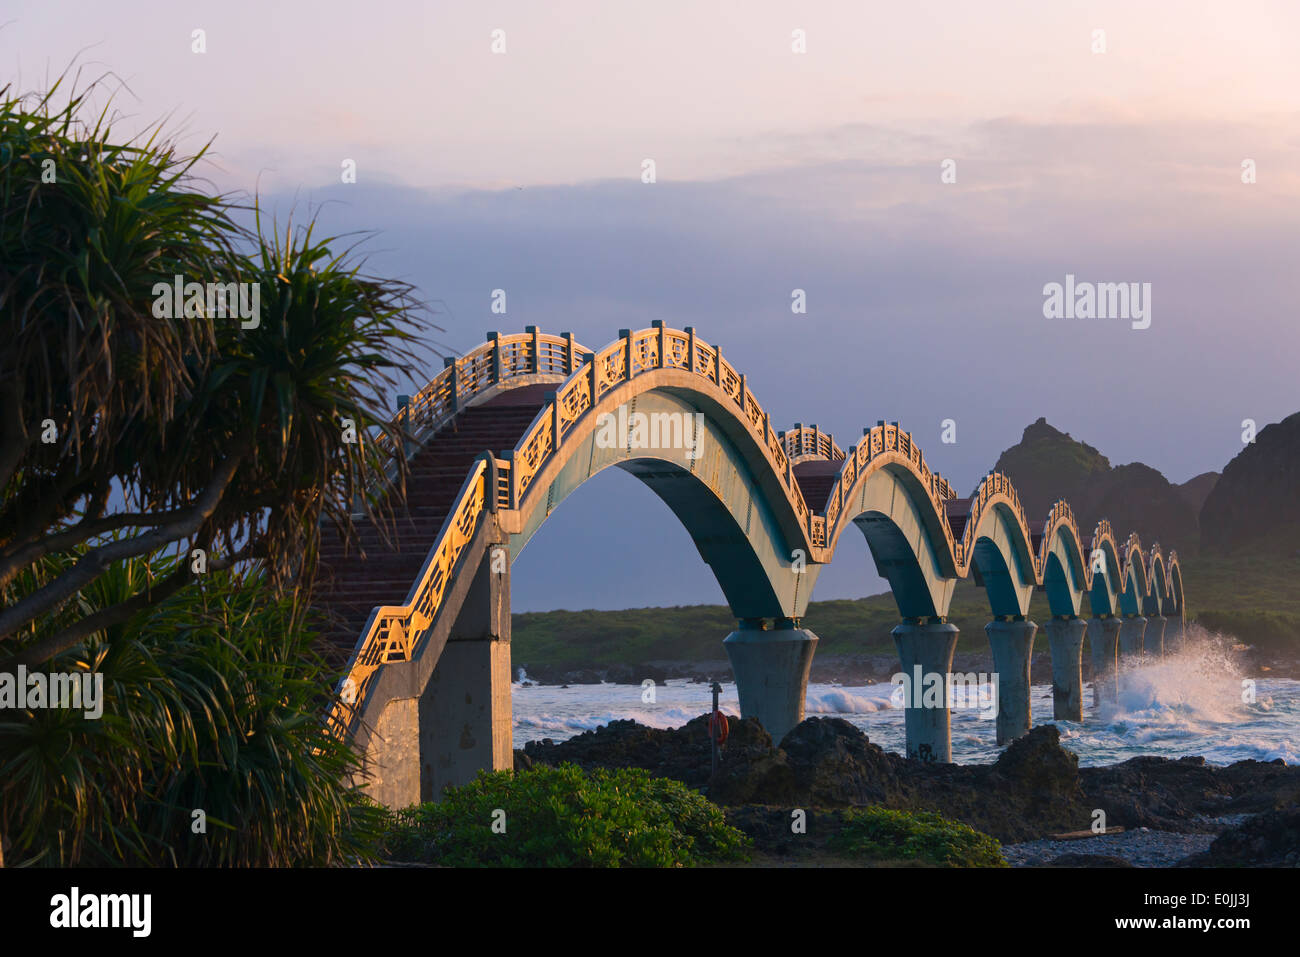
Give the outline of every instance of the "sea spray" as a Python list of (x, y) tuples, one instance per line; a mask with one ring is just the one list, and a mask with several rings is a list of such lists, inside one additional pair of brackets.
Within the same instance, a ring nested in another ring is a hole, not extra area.
[(1143, 714), (1150, 720), (1179, 725), (1208, 727), (1229, 722), (1239, 723), (1248, 717), (1243, 697), (1243, 676), (1239, 662), (1224, 638), (1199, 632), (1191, 634), (1187, 643), (1176, 653), (1157, 657), (1145, 656), (1136, 660), (1121, 659), (1118, 675), (1119, 694), (1114, 702), (1104, 702), (1098, 714), (1102, 721), (1115, 722)]

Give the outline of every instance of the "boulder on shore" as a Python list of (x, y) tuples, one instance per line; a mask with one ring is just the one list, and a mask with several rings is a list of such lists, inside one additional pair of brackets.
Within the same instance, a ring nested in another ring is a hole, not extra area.
[(1181, 866), (1220, 867), (1300, 867), (1300, 805), (1293, 804), (1289, 807), (1262, 813), (1224, 831), (1204, 853), (1187, 858)]

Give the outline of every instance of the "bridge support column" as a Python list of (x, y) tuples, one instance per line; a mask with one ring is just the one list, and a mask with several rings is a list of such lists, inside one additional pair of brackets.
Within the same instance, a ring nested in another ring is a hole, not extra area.
[(1179, 653), (1182, 649), (1185, 637), (1184, 626), (1181, 615), (1176, 615), (1167, 618), (1165, 629), (1164, 642), (1166, 650), (1172, 654)]
[(1119, 636), (1119, 653), (1121, 659), (1132, 659), (1140, 657), (1144, 652), (1144, 638), (1148, 621), (1144, 616), (1128, 616), (1122, 620)]
[(1115, 702), (1118, 697), (1117, 679), (1118, 639), (1122, 621), (1114, 617), (1101, 618), (1095, 617), (1088, 620), (1086, 633), (1091, 650), (1093, 669), (1093, 707), (1100, 707), (1104, 701)]
[(444, 788), (469, 783), (479, 770), (513, 769), (511, 667), (511, 619), (509, 558), (500, 544), (488, 547), (431, 677), (419, 701), (420, 783), (422, 800), (438, 800)]
[(1087, 622), (1078, 616), (1069, 618), (1053, 618), (1046, 626), (1050, 646), (1053, 681), (1053, 717), (1059, 720), (1082, 721), (1083, 715), (1082, 698), (1082, 648)]
[(1007, 743), (1026, 733), (1032, 725), (1031, 714), (1030, 672), (1032, 647), (1038, 625), (1030, 620), (996, 620), (987, 624), (985, 628), (991, 647), (995, 671), (998, 677), (998, 711), (996, 719), (996, 740), (999, 745)]
[[(907, 757), (929, 762), (952, 763), (951, 720), (948, 698), (948, 685), (959, 629), (950, 623), (916, 624), (905, 622), (893, 628), (892, 633), (899, 656), (902, 675), (906, 678), (905, 689), (905, 728)], [(930, 675), (938, 675), (941, 689), (937, 702), (927, 701), (923, 693), (924, 685), (915, 688), (918, 678), (924, 683)]]
[(742, 716), (757, 718), (778, 746), (786, 734), (803, 720), (807, 681), (818, 637), (807, 629), (796, 628), (789, 619), (782, 619), (773, 630), (765, 630), (743, 621), (740, 628), (726, 637), (724, 643), (736, 681)]
[(1164, 638), (1168, 619), (1162, 615), (1149, 616), (1144, 638), (1144, 645), (1148, 653), (1158, 656), (1163, 656), (1165, 647)]

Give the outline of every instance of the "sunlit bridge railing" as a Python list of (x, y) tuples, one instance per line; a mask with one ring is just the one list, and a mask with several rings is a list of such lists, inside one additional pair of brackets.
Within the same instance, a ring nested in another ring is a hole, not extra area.
[(371, 439), (388, 458), (397, 458), (398, 448), (394, 434), (407, 436), (408, 443), (414, 443), (445, 425), (474, 398), (493, 388), (506, 388), (523, 380), (531, 382), (560, 381), (572, 374), (587, 351), (567, 332), (559, 336), (542, 333), (530, 325), (523, 334), (504, 335), (490, 333), (486, 342), (462, 356), (446, 358), (444, 369), (416, 394), (406, 399), (392, 423), (391, 431), (380, 432)]
[(354, 732), (376, 674), (384, 664), (411, 660), (418, 649), (416, 644), (426, 633), (437, 614), (447, 589), (454, 577), (460, 555), (473, 538), (483, 514), (490, 504), (489, 490), (497, 487), (498, 479), (492, 456), (483, 456), (477, 461), (467, 477), (454, 506), (409, 593), (405, 605), (375, 607), (361, 634), (346, 673), (336, 688), (336, 697), (326, 720), (327, 727), (335, 734), (346, 736)]
[(832, 435), (819, 429), (816, 425), (807, 426), (797, 423), (793, 428), (779, 434), (786, 453), (794, 464), (812, 460), (843, 461), (846, 457), (844, 451), (836, 444)]
[(814, 536), (811, 513), (789, 468), (789, 457), (779, 435), (772, 430), (768, 415), (748, 388), (745, 378), (722, 356), (718, 348), (698, 338), (692, 329), (672, 330), (657, 322), (651, 328), (638, 331), (622, 330), (620, 338), (597, 353), (580, 356), (581, 368), (557, 389), (553, 410), (543, 410), (515, 449), (512, 473), (512, 502), (523, 502), (536, 478), (577, 423), (610, 391), (647, 373), (665, 369), (687, 372), (721, 392), (721, 399), (734, 404), (738, 418), (745, 421), (781, 485), (801, 525), (811, 541)]

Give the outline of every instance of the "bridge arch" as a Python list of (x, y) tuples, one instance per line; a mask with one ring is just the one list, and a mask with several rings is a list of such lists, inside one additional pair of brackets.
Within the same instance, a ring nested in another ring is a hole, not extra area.
[(1123, 560), (1123, 585), (1120, 595), (1120, 606), (1124, 614), (1130, 616), (1142, 616), (1146, 596), (1149, 592), (1147, 573), (1143, 550), (1137, 532), (1132, 532), (1121, 548)]
[(946, 519), (937, 509), (911, 467), (910, 459), (895, 450), (876, 456), (856, 475), (828, 546), (832, 553), (839, 544), (839, 535), (851, 525), (863, 535), (879, 574), (890, 583), (891, 591), (902, 619), (946, 617), (956, 579), (944, 573), (951, 564), (951, 554), (940, 532)]
[[(517, 557), (554, 510), (589, 479), (608, 468), (617, 467), (637, 477), (675, 513), (715, 575), (737, 619), (798, 619), (803, 615), (820, 567), (807, 561), (807, 540), (799, 531), (799, 516), (735, 405), (690, 372), (669, 368), (638, 376), (602, 391), (597, 402), (562, 427), (558, 449), (552, 444), (558, 405), (567, 398), (562, 390), (554, 403), (544, 407), (516, 450), (515, 463), (523, 460), (529, 447), (543, 437), (551, 452), (517, 497), (506, 523), (512, 559)], [(604, 355), (584, 360), (588, 368), (605, 361)]]
[(1097, 524), (1091, 543), (1089, 569), (1090, 582), (1089, 597), (1092, 614), (1097, 617), (1120, 615), (1120, 596), (1124, 589), (1124, 577), (1122, 567), (1122, 553), (1109, 521), (1104, 519)]
[(1088, 557), (1085, 553), (1072, 509), (1065, 500), (1057, 500), (1043, 525), (1039, 547), (1039, 565), (1042, 575), (1042, 583), (1051, 613), (1055, 616), (1069, 618), (1080, 614), (1083, 596), (1089, 591)]
[(1153, 543), (1148, 552), (1148, 563), (1147, 572), (1148, 592), (1144, 600), (1144, 615), (1163, 615), (1172, 609), (1172, 604), (1168, 596), (1168, 578), (1166, 565), (1162, 550), (1158, 543)]
[(825, 503), (815, 503), (824, 507), (827, 553), (833, 555), (845, 530), (853, 525), (863, 535), (879, 574), (890, 583), (891, 592), (903, 620), (946, 618), (958, 572), (953, 553), (954, 536), (946, 507), (953, 494), (947, 482), (930, 470), (910, 434), (895, 424), (880, 422), (873, 428), (865, 429), (862, 442), (848, 450)]
[(1037, 564), (1031, 545), (1031, 535), (1019, 497), (1009, 479), (1003, 473), (989, 472), (969, 499), (949, 503), (949, 518), (956, 516), (962, 535), (959, 556), (964, 559), (967, 574), (973, 574), (986, 593), (994, 618), (1022, 618), (1028, 614), (1030, 598), (1037, 582)]
[(1183, 583), (1180, 563), (1176, 550), (1171, 550), (1168, 559), (1168, 567), (1169, 595), (1172, 602), (1171, 610), (1174, 616), (1185, 622), (1186, 615), (1185, 611)]

